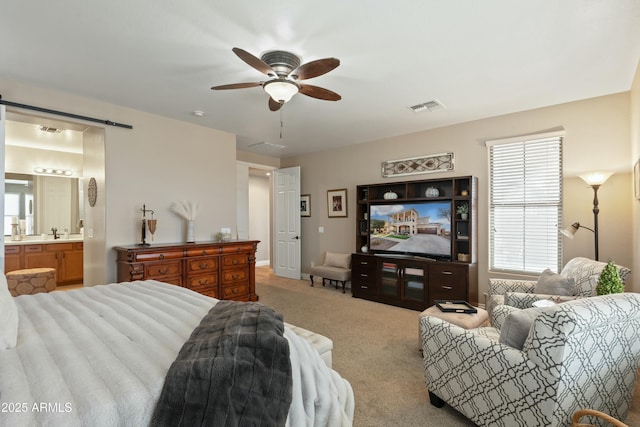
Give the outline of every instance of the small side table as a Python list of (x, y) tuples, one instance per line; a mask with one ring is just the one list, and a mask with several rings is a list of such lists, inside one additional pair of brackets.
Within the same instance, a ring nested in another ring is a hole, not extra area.
[[(468, 313), (442, 312), (438, 307), (434, 305), (421, 312), (418, 316), (418, 325), (422, 317), (430, 316), (439, 318), (443, 320), (461, 327), (465, 329), (474, 329), (485, 325), (489, 326), (489, 319), (488, 312), (481, 308), (476, 307), (478, 313)], [(420, 337), (420, 331), (418, 326), (418, 337), (420, 352), (422, 352)]]

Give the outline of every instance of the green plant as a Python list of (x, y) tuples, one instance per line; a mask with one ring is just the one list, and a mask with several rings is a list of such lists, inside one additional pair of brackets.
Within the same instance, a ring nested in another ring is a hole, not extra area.
[(602, 271), (599, 277), (596, 288), (597, 295), (603, 295), (615, 293), (622, 293), (624, 290), (624, 285), (619, 275), (618, 269), (616, 267), (613, 261), (609, 261)]
[(457, 206), (456, 210), (457, 214), (468, 214), (469, 210), (469, 205), (466, 203), (465, 203)]

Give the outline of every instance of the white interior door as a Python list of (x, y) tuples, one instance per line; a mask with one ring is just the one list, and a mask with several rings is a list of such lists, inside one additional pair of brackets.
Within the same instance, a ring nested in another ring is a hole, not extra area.
[[(4, 183), (5, 171), (5, 131), (6, 109), (6, 105), (0, 105), (0, 170), (0, 174), (3, 178)], [(4, 273), (4, 255), (5, 251), (4, 246), (4, 237), (0, 241), (0, 271)], [(4, 201), (5, 196), (4, 189), (5, 185), (2, 185), (2, 196), (0, 199), (0, 209), (3, 213), (3, 219), (5, 210)]]
[(301, 248), (300, 239), (300, 166), (274, 170), (274, 217), (275, 248), (274, 273), (278, 276), (296, 279), (301, 279), (300, 260), (300, 252)]

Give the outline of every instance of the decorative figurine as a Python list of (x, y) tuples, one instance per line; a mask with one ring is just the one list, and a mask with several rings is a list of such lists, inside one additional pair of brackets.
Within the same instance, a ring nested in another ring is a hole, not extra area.
[[(153, 235), (155, 232), (157, 220), (154, 220), (153, 217), (154, 211), (146, 209), (146, 205), (144, 204), (141, 210), (143, 214), (142, 222), (141, 227), (141, 238), (142, 242), (138, 246), (150, 246), (150, 244), (146, 242), (146, 232), (147, 224), (146, 213), (149, 212), (151, 213), (151, 218), (149, 228), (152, 235), (152, 241), (153, 239)], [(152, 227), (151, 222), (153, 225)]]

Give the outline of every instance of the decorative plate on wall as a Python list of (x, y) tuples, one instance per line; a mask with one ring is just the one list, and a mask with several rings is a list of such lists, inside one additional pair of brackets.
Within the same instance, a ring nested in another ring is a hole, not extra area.
[(94, 207), (96, 203), (97, 195), (97, 184), (95, 178), (91, 177), (88, 184), (88, 192), (87, 190), (89, 205), (92, 207)]

